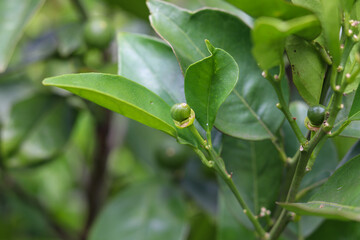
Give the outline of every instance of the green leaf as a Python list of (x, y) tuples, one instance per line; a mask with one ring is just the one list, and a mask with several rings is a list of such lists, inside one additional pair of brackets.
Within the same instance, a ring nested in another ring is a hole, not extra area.
[(340, 42), (339, 38), (341, 17), (340, 12), (340, 0), (293, 0), (294, 3), (308, 8), (312, 10), (316, 14), (320, 21), (322, 29), (322, 34), (317, 40), (322, 43), (323, 42), (322, 38), (324, 39), (324, 43), (327, 50), (329, 50), (330, 54), (332, 57), (333, 62), (336, 66), (340, 64), (340, 59), (341, 55), (340, 50)]
[[(350, 55), (345, 65), (344, 71), (345, 73), (356, 74), (355, 72), (358, 66), (358, 62), (356, 59), (356, 55), (358, 54), (359, 50), (358, 46), (354, 46), (351, 51), (350, 54)], [(354, 81), (347, 85), (345, 89), (344, 93), (347, 94), (351, 93), (357, 90), (360, 82), (360, 75), (357, 75)], [(345, 81), (348, 79), (344, 78), (343, 81)], [(360, 17), (356, 19), (360, 19)]]
[(176, 103), (180, 103), (185, 101), (184, 92), (184, 83), (183, 76), (178, 63), (170, 47), (163, 42), (155, 38), (142, 35), (127, 33), (119, 33), (117, 38), (118, 46), (118, 74), (132, 80), (144, 86), (155, 93), (171, 106)]
[(340, 1), (340, 3), (342, 8), (341, 9), (345, 11), (350, 12), (352, 8), (355, 1), (356, 0), (344, 0)]
[(353, 240), (358, 239), (360, 238), (360, 224), (356, 222), (344, 222), (333, 220), (327, 220), (310, 236), (305, 239), (310, 240), (317, 240), (321, 239), (332, 240), (338, 240), (342, 239), (344, 240), (349, 239)]
[[(278, 100), (276, 95), (272, 87), (261, 75), (261, 71), (258, 66), (251, 53), (251, 47), (250, 28), (238, 18), (225, 12), (212, 9), (206, 9), (193, 12), (186, 11), (168, 3), (156, 0), (151, 0), (147, 2), (151, 12), (150, 19), (153, 27), (173, 48), (183, 72), (193, 63), (198, 61), (208, 56), (208, 51), (203, 41), (207, 39), (215, 46), (222, 49), (231, 55), (235, 60), (238, 65), (240, 73), (238, 82), (235, 88), (220, 108), (215, 121), (215, 127), (221, 131), (233, 136), (249, 139), (256, 140), (271, 138), (280, 126), (284, 118), (282, 114), (274, 114), (274, 111), (278, 111), (275, 106)], [(286, 95), (288, 89), (284, 88)]]
[(360, 121), (354, 121), (350, 123), (340, 135), (346, 137), (350, 137), (360, 139)]
[[(335, 144), (337, 152), (338, 158), (339, 159), (343, 159), (340, 161), (344, 161), (345, 157), (347, 158), (346, 162), (347, 161), (351, 159), (357, 155), (360, 154), (360, 145), (357, 139), (340, 136), (338, 136), (334, 138), (333, 137), (332, 142)], [(357, 144), (359, 146), (357, 147), (358, 151), (359, 152), (354, 155), (351, 154), (356, 152), (352, 151), (352, 150)], [(348, 156), (352, 156), (348, 158), (347, 159)]]
[(357, 91), (356, 91), (352, 105), (348, 116), (348, 119), (352, 121), (356, 120), (360, 120), (360, 87), (358, 87)]
[[(185, 102), (184, 87), (184, 79), (180, 68), (175, 56), (170, 47), (158, 39), (138, 34), (124, 33), (119, 33), (117, 38), (118, 46), (118, 74), (132, 80), (147, 88), (159, 96), (170, 106), (174, 105), (176, 103)], [(188, 129), (183, 129), (178, 131), (180, 141), (185, 144), (197, 145)]]
[[(237, 16), (243, 21), (250, 27), (253, 25), (253, 18), (239, 9), (233, 5), (229, 3), (222, 0), (192, 0), (194, 1), (190, 1), (186, 2), (186, 4), (185, 8), (192, 10), (194, 9), (198, 10), (198, 9), (207, 7), (210, 8), (214, 8), (223, 10)], [(182, 1), (172, 1), (175, 5), (181, 6)]]
[(170, 115), (170, 106), (166, 103), (158, 96), (144, 87), (123, 77), (116, 75), (93, 73), (88, 73), (84, 74), (76, 74), (64, 75), (45, 79), (42, 83), (46, 86), (54, 86), (62, 88), (91, 101), (99, 105), (107, 108), (146, 125), (162, 131), (172, 136), (176, 137), (176, 131)]
[(282, 206), (287, 209), (295, 212), (301, 215), (310, 215), (321, 216), (327, 218), (343, 220), (351, 220), (360, 221), (360, 200), (359, 195), (360, 189), (359, 180), (360, 156), (358, 156), (349, 161), (336, 171), (334, 173), (329, 179), (310, 199), (307, 203), (281, 203)]
[(232, 211), (229, 210), (226, 205), (226, 200), (225, 200), (223, 195), (219, 195), (218, 211), (218, 215), (217, 217), (218, 219), (217, 224), (218, 222), (217, 233), (217, 240), (238, 240), (240, 239), (255, 240), (256, 238), (253, 232), (243, 226), (239, 224)]
[(262, 16), (279, 18), (285, 20), (311, 14), (311, 12), (307, 9), (282, 0), (259, 0), (255, 1), (249, 0), (225, 0), (232, 4), (248, 14), (254, 17), (264, 17)]
[(288, 58), (291, 66), (292, 72), (293, 81), (300, 94), (306, 102), (310, 105), (314, 105), (319, 103), (326, 69), (325, 65), (318, 53), (316, 49), (310, 44), (306, 41), (300, 38), (295, 36), (290, 36), (286, 41), (286, 46), (285, 46)]
[[(255, 214), (259, 214), (262, 207), (272, 210), (274, 206), (274, 202), (277, 200), (281, 183), (281, 174), (283, 167), (277, 151), (270, 140), (258, 141), (246, 141), (233, 138), (228, 136), (223, 136), (223, 147), (221, 155), (225, 162), (228, 172), (233, 172), (232, 177), (235, 184), (239, 190), (245, 201)], [(222, 193), (228, 206), (238, 219), (250, 229), (251, 225), (238, 203), (233, 195), (226, 185), (221, 181), (221, 185)]]
[(187, 233), (185, 207), (184, 201), (179, 193), (175, 190), (174, 186), (163, 186), (158, 182), (151, 180), (139, 185), (132, 186), (114, 198), (105, 208), (98, 218), (91, 230), (89, 240), (96, 240), (100, 239), (105, 240), (112, 240), (120, 238), (128, 240), (137, 240), (141, 239), (154, 240), (164, 239), (171, 240), (179, 240), (184, 239)]
[(0, 122), (4, 122), (9, 118), (12, 105), (15, 103), (32, 95), (35, 89), (35, 88), (31, 81), (28, 77), (23, 74), (17, 74), (12, 76), (6, 76), (0, 77), (0, 103), (1, 101), (0, 108)]
[(0, 73), (6, 70), (6, 68), (14, 49), (22, 34), (25, 26), (27, 23), (44, 1), (45, 0), (30, 0), (26, 1), (20, 0), (13, 0), (9, 1), (0, 1), (0, 30), (1, 34), (0, 51)]
[[(334, 128), (334, 132), (335, 131), (343, 124), (347, 121), (348, 121), (349, 114), (352, 107), (353, 101), (354, 103), (355, 92), (353, 92), (344, 96), (343, 97), (343, 103), (344, 107), (339, 113), (335, 122)], [(351, 121), (349, 125), (339, 134), (342, 136), (356, 138), (360, 138), (360, 121)]]
[(310, 27), (320, 27), (317, 18), (313, 15), (309, 15), (285, 21), (276, 18), (262, 17), (256, 20), (253, 28), (252, 37), (254, 44), (253, 50), (252, 51), (257, 61), (262, 69), (266, 70), (279, 65), (283, 60), (283, 53), (285, 49), (285, 41), (287, 37), (293, 34), (297, 34), (302, 37), (311, 40), (317, 36), (319, 32), (307, 31)]
[(58, 50), (61, 56), (66, 57), (67, 57), (72, 53), (78, 49), (83, 43), (83, 29), (82, 24), (74, 22), (72, 23), (66, 24), (60, 27), (56, 32), (56, 33), (58, 40)]
[(358, 139), (355, 144), (348, 150), (346, 154), (342, 159), (340, 163), (339, 163), (337, 168), (339, 168), (340, 167), (353, 158), (359, 155), (360, 155), (360, 142)]
[(195, 112), (196, 118), (202, 127), (208, 132), (210, 132), (214, 124), (217, 112), (221, 105), (229, 95), (237, 83), (239, 72), (238, 66), (233, 58), (228, 53), (221, 49), (212, 46), (209, 41), (206, 41), (207, 46), (211, 56), (190, 65), (185, 74), (185, 93), (187, 102)]
[(54, 96), (45, 95), (41, 94), (37, 94), (21, 101), (17, 103), (12, 107), (10, 116), (4, 123), (2, 135), (2, 152), (7, 161), (10, 166), (18, 166), (29, 163), (31, 161), (47, 160), (53, 157), (63, 149), (70, 136), (76, 115), (75, 110), (67, 105), (64, 99)]

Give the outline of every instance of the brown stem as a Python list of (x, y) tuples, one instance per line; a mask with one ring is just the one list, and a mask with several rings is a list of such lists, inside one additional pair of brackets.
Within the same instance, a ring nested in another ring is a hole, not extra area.
[(107, 194), (107, 186), (106, 181), (107, 169), (108, 157), (110, 150), (108, 142), (108, 138), (110, 126), (110, 118), (111, 114), (109, 110), (104, 110), (102, 113), (104, 117), (98, 121), (96, 128), (97, 146), (93, 161), (93, 167), (89, 177), (87, 188), (87, 202), (88, 214), (84, 228), (81, 235), (81, 239), (86, 239), (91, 226), (99, 212), (99, 211), (103, 204)]

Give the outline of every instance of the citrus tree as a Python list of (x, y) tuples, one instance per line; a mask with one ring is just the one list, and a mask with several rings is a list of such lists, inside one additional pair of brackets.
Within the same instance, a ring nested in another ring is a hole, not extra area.
[[(92, 239), (216, 239), (220, 240), (243, 239), (359, 239), (360, 203), (359, 193), (360, 145), (360, 76), (359, 25), (360, 1), (323, 0), (305, 1), (264, 0), (252, 1), (244, 0), (177, 2), (193, 11), (161, 0), (147, 0), (150, 24), (157, 36), (128, 32), (121, 29), (116, 32), (116, 45), (110, 46), (116, 26), (99, 14), (91, 17), (79, 1), (73, 1), (82, 21), (63, 27), (65, 43), (59, 34), (58, 54), (65, 54), (66, 60), (81, 59), (81, 68), (69, 74), (46, 77), (42, 84), (53, 88), (39, 86), (31, 97), (12, 106), (9, 117), (3, 120), (1, 161), (5, 182), (17, 186), (11, 174), (11, 165), (18, 164), (22, 168), (41, 164), (53, 160), (69, 140), (70, 133), (79, 132), (74, 141), (94, 160), (87, 184), (88, 215), (81, 237)], [(106, 159), (111, 159), (112, 151), (108, 139), (124, 138), (119, 128), (128, 126), (130, 134), (125, 138), (131, 154), (146, 166), (145, 170), (132, 160), (130, 166), (119, 162), (116, 167), (121, 174), (124, 168), (134, 183), (124, 189), (113, 186), (119, 194), (98, 214), (103, 203), (108, 196), (108, 180), (111, 176)], [(5, 43), (0, 45), (0, 67), (5, 70), (18, 31), (9, 31)], [(45, 118), (56, 123), (38, 124), (39, 130), (31, 130), (41, 113), (48, 108), (47, 112), (58, 111)], [(135, 1), (131, 12), (143, 18), (143, 1)], [(118, 124), (124, 120), (100, 107), (113, 111), (142, 124)], [(38, 146), (48, 154), (28, 160)], [(116, 72), (111, 68), (114, 49), (116, 54)], [(61, 227), (57, 235), (68, 237)], [(129, 6), (120, 1), (116, 3), (125, 9)], [(14, 84), (9, 76), (3, 84)], [(24, 19), (34, 10), (29, 7)], [(53, 222), (53, 229), (58, 229), (57, 222)], [(21, 195), (22, 191), (15, 187), (15, 192)], [(18, 23), (21, 28), (26, 20)], [(41, 144), (33, 139), (42, 139)], [(77, 98), (67, 92), (82, 97)]]

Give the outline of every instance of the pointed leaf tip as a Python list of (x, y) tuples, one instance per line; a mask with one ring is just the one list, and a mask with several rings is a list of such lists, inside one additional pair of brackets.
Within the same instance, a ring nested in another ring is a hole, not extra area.
[(210, 42), (208, 39), (205, 39), (205, 43), (208, 50), (211, 54), (214, 54), (215, 48)]

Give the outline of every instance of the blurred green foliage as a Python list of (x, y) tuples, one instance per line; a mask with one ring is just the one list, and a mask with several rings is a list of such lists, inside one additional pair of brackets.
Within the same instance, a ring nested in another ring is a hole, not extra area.
[[(13, 11), (17, 13), (7, 18), (0, 17), (0, 36), (9, 36), (9, 40), (0, 42), (0, 239), (12, 240), (89, 239), (95, 240), (110, 239), (139, 240), (146, 239), (169, 240), (173, 239), (210, 240), (251, 239), (252, 234), (231, 211), (225, 207), (225, 200), (219, 196), (215, 175), (201, 164), (189, 148), (178, 144), (169, 136), (110, 112), (59, 89), (44, 88), (41, 84), (42, 79), (67, 73), (100, 72), (117, 74), (117, 50), (114, 32), (109, 33), (104, 45), (88, 46), (83, 33), (86, 23), (95, 18), (104, 18), (118, 31), (122, 31), (155, 35), (148, 21), (149, 11), (144, 0), (108, 0), (104, 1), (88, 0), (14, 1), (0, 2), (0, 15)], [(335, 221), (326, 221), (308, 239), (352, 239), (350, 233), (359, 229), (355, 223), (342, 228)], [(252, 19), (232, 6), (219, 0), (171, 0), (178, 5), (193, 10), (206, 6), (221, 8), (243, 19), (248, 25), (252, 25)], [(340, 160), (357, 140), (351, 139), (335, 139), (333, 144), (327, 143), (326, 148), (332, 153), (337, 153)], [(3, 26), (12, 21), (17, 23), (16, 28), (8, 29)], [(243, 184), (248, 188), (251, 184), (252, 178), (243, 178)], [(324, 161), (329, 158), (328, 165), (333, 166), (332, 158), (322, 153)], [(288, 239), (295, 239), (291, 232)], [(282, 131), (287, 134), (287, 125)], [(325, 231), (332, 229), (331, 235)]]

